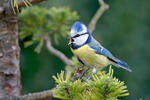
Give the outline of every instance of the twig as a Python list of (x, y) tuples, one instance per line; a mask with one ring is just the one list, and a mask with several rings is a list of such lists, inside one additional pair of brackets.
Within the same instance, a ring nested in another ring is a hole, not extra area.
[(46, 91), (35, 93), (33, 93), (22, 96), (22, 98), (25, 98), (27, 100), (50, 100), (53, 96), (53, 90), (46, 90)]
[(66, 86), (65, 90), (68, 95), (68, 97), (71, 99), (69, 100), (73, 100), (72, 96), (70, 94), (68, 86), (67, 88)]
[(50, 53), (51, 53), (57, 57), (65, 63), (63, 64), (69, 65), (67, 66), (71, 66), (71, 64), (68, 58), (61, 52), (53, 47), (51, 41), (49, 37), (48, 36), (45, 38), (46, 42), (46, 46)]
[(110, 81), (110, 77), (107, 77), (108, 80), (106, 80), (106, 84), (104, 89), (105, 91), (103, 94), (104, 100), (108, 99), (107, 98), (108, 92), (109, 94), (108, 88)]
[(88, 27), (91, 32), (91, 34), (94, 30), (96, 26), (97, 21), (98, 21), (104, 12), (108, 9), (109, 9), (109, 5), (106, 4), (103, 0), (99, 0), (100, 7), (92, 18), (88, 26)]
[(51, 100), (53, 97), (53, 89), (51, 90), (47, 90), (42, 92), (32, 93), (26, 95), (20, 96), (7, 96), (0, 98), (0, 100)]

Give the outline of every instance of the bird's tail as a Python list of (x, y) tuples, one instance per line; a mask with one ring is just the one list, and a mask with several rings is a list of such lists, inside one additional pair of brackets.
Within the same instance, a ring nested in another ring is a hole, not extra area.
[(120, 59), (115, 58), (111, 59), (113, 58), (109, 58), (112, 62), (113, 65), (117, 67), (122, 68), (130, 72), (132, 72), (132, 71), (129, 67), (127, 63), (124, 62), (119, 60)]

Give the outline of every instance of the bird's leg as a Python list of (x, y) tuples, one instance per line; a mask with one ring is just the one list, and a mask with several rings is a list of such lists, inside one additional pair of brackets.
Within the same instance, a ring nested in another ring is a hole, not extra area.
[(88, 78), (88, 80), (97, 72), (97, 68), (95, 67), (94, 66), (92, 72)]

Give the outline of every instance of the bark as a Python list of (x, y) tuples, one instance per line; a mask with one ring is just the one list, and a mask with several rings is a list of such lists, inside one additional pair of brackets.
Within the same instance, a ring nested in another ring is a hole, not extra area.
[(16, 14), (15, 16), (9, 4), (9, 0), (0, 0), (0, 98), (7, 95), (18, 96), (21, 94), (20, 74), (20, 68), (19, 64), (20, 50), (18, 43), (18, 18)]

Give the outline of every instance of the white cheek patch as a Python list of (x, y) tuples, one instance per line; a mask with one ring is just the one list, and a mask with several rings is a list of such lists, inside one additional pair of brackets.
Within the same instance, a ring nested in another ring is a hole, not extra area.
[(83, 35), (82, 35), (78, 37), (74, 38), (74, 42), (72, 42), (79, 46), (84, 44), (87, 40), (89, 35), (87, 34)]

